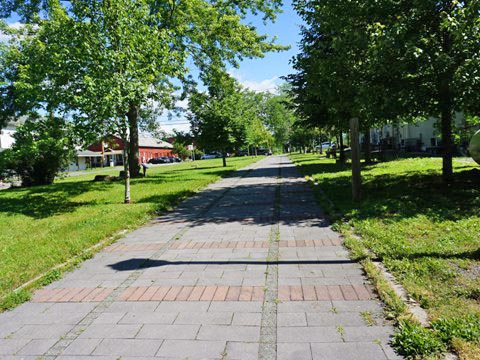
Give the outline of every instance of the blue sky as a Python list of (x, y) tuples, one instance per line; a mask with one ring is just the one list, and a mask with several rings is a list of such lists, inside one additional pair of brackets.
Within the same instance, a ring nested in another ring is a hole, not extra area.
[(247, 59), (242, 62), (239, 69), (232, 69), (231, 73), (247, 86), (252, 87), (258, 87), (258, 89), (254, 88), (253, 90), (262, 90), (267, 88), (271, 90), (269, 84), (282, 82), (278, 78), (293, 72), (290, 63), (290, 59), (298, 53), (298, 45), (301, 20), (291, 6), (291, 1), (286, 0), (284, 6), (284, 12), (278, 16), (277, 20), (274, 24), (270, 23), (264, 25), (260, 17), (250, 17), (246, 20), (251, 23), (257, 28), (259, 33), (267, 34), (271, 37), (276, 36), (278, 44), (291, 46), (290, 50), (278, 53), (268, 53), (264, 58), (258, 59)]

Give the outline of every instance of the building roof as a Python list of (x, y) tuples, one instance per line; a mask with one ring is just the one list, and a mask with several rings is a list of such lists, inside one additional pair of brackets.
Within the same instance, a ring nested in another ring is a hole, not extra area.
[(88, 150), (83, 150), (85, 151), (78, 151), (77, 153), (77, 157), (100, 157), (103, 155), (99, 152), (96, 152)]
[(159, 140), (151, 136), (143, 135), (139, 135), (139, 147), (161, 148), (168, 149), (172, 149), (173, 145), (165, 141)]

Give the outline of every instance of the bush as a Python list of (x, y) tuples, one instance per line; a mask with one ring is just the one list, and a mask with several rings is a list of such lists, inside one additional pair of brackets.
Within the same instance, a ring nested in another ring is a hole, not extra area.
[(3, 170), (0, 170), (0, 174), (5, 173), (11, 170), (21, 178), (23, 186), (42, 185), (51, 184), (59, 172), (68, 166), (74, 155), (74, 148), (71, 127), (65, 120), (57, 118), (43, 118), (35, 120), (31, 119), (26, 121), (24, 125), (18, 127), (17, 132), (13, 135), (15, 142), (11, 150), (2, 155), (3, 160), (0, 163)]
[(191, 152), (182, 144), (177, 142), (175, 142), (174, 145), (173, 153), (179, 157), (180, 159), (184, 160), (191, 156)]
[(446, 346), (438, 336), (437, 333), (418, 324), (407, 321), (401, 321), (398, 329), (394, 336), (392, 344), (400, 353), (408, 358), (416, 358), (442, 352), (446, 350)]
[(10, 178), (14, 176), (14, 172), (10, 169), (11, 157), (12, 153), (10, 149), (8, 149), (1, 152), (0, 153), (0, 180), (5, 180)]
[(200, 159), (204, 154), (205, 153), (200, 150), (196, 148), (194, 150), (195, 159), (197, 160), (201, 160)]

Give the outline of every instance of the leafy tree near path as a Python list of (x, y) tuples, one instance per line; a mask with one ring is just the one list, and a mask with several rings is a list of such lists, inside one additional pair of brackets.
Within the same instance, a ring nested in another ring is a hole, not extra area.
[[(340, 1), (334, 0), (312, 1), (298, 0), (293, 4), (307, 25), (302, 28), (301, 53), (294, 59), (294, 67), (298, 72), (289, 77), (293, 94), (299, 106), (298, 113), (303, 115), (301, 126), (305, 124), (310, 128), (332, 129), (338, 133), (340, 139), (341, 161), (345, 160), (342, 143), (344, 130), (349, 129), (350, 119), (359, 119), (364, 128), (369, 128), (372, 119), (368, 115), (369, 104), (364, 100), (364, 94), (368, 85), (369, 75), (365, 68), (368, 33), (367, 18), (363, 12), (363, 8), (359, 1)], [(352, 151), (352, 186), (355, 201), (360, 200), (360, 183), (359, 162), (353, 160), (359, 158), (355, 156), (356, 152)]]
[(245, 144), (246, 134), (245, 114), (249, 111), (249, 104), (246, 100), (246, 96), (242, 91), (241, 87), (234, 79), (227, 75), (221, 77), (210, 86), (208, 92), (199, 92), (195, 93), (190, 97), (189, 106), (191, 112), (189, 116), (193, 134), (199, 142), (201, 148), (211, 151), (221, 151), (223, 160), (223, 167), (227, 166), (226, 159), (227, 152), (240, 148)]
[[(263, 35), (259, 35), (253, 27), (243, 24), (242, 20), (248, 12), (263, 12), (265, 20), (274, 20), (281, 4), (279, 0), (210, 1), (206, 0), (171, 1), (141, 0), (98, 0), (70, 2), (68, 9), (58, 0), (43, 2), (20, 2), (6, 0), (3, 9), (20, 12), (28, 20), (35, 20), (39, 25), (38, 35), (23, 38), (19, 47), (24, 55), (16, 83), (17, 99), (24, 98), (22, 94), (27, 94), (34, 107), (51, 106), (57, 111), (73, 111), (77, 123), (92, 132), (103, 134), (112, 130), (123, 135), (129, 147), (128, 153), (131, 173), (135, 175), (139, 172), (138, 159), (138, 132), (141, 109), (150, 106), (172, 106), (174, 101), (173, 92), (178, 88), (173, 85), (175, 79), (180, 81), (188, 91), (194, 84), (189, 77), (188, 63), (193, 63), (200, 72), (200, 79), (209, 84), (225, 70), (226, 62), (236, 66), (239, 59), (245, 57), (261, 57), (266, 51), (278, 51), (285, 48), (274, 44)], [(31, 14), (43, 9), (44, 21)], [(55, 98), (46, 100), (45, 94), (55, 94)]]
[(293, 125), (296, 119), (294, 112), (291, 108), (292, 101), (288, 93), (289, 87), (287, 83), (278, 88), (278, 94), (265, 94), (265, 107), (263, 116), (265, 125), (272, 133), (274, 144), (277, 150), (283, 152), (287, 144), (289, 144), (293, 130)]
[(480, 99), (480, 76), (478, 72), (480, 64), (480, 30), (478, 23), (480, 4), (478, 0), (467, 1), (439, 0), (382, 0), (377, 6), (385, 12), (382, 21), (371, 24), (372, 38), (369, 57), (379, 77), (385, 77), (384, 87), (393, 96), (400, 99), (403, 103), (401, 116), (438, 116), (440, 120), (443, 148), (443, 177), (446, 182), (450, 181), (453, 175), (452, 164), (453, 151), (452, 126), (455, 111), (462, 111), (470, 115), (478, 115)]

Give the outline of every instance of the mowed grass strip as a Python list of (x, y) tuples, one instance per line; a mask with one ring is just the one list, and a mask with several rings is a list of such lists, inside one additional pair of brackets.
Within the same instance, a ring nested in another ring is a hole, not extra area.
[[(346, 220), (362, 238), (362, 244), (376, 254), (409, 292), (427, 311), (432, 321), (440, 319), (480, 319), (480, 168), (473, 163), (462, 160), (455, 161), (455, 182), (451, 185), (443, 185), (441, 177), (441, 159), (429, 158), (405, 159), (363, 167), (363, 203), (354, 205), (351, 200), (351, 171), (348, 165), (336, 164), (335, 160), (322, 158), (317, 155), (291, 155), (303, 175), (313, 177), (319, 186), (332, 201)], [(480, 353), (478, 343), (476, 347)]]
[[(124, 229), (133, 229), (147, 222), (155, 214), (168, 210), (185, 198), (192, 195), (200, 189), (237, 169), (251, 164), (261, 158), (244, 157), (227, 159), (228, 167), (223, 168), (221, 159), (205, 160), (196, 162), (154, 167), (148, 169), (146, 178), (132, 179), (132, 205), (123, 205), (124, 187), (122, 180), (110, 183), (92, 181), (96, 173), (62, 179), (49, 186), (0, 190), (0, 298), (4, 297), (20, 285), (79, 254), (84, 250), (115, 234)], [(106, 170), (100, 174), (118, 175), (118, 170)]]

